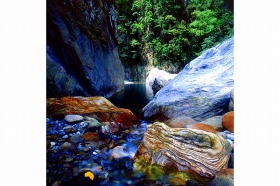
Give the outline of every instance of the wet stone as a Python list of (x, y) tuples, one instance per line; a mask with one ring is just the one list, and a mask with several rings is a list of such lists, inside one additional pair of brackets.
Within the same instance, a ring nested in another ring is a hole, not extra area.
[(59, 149), (62, 150), (68, 150), (73, 152), (76, 151), (76, 146), (71, 143), (67, 142), (64, 142), (60, 147)]
[(76, 143), (74, 144), (82, 142), (83, 140), (82, 136), (78, 134), (75, 134), (69, 138), (69, 142)]
[(66, 115), (64, 118), (65, 121), (69, 123), (73, 123), (78, 122), (83, 120), (83, 116), (77, 115)]
[(98, 176), (100, 179), (104, 179), (108, 178), (109, 174), (107, 171), (101, 171), (98, 175)]
[(65, 133), (70, 133), (72, 130), (72, 126), (67, 126), (63, 128)]
[(63, 161), (67, 163), (74, 161), (73, 160), (75, 159), (73, 158), (67, 158)]
[(91, 149), (89, 147), (85, 147), (81, 150), (84, 152), (87, 152)]

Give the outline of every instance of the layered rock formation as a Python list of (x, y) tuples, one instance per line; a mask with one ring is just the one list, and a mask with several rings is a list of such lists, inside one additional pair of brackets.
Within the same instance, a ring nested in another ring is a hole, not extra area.
[(47, 117), (52, 118), (60, 118), (66, 115), (71, 114), (77, 114), (94, 118), (101, 122), (114, 122), (119, 124), (123, 127), (129, 127), (134, 124), (139, 124), (139, 120), (130, 110), (122, 108), (118, 108), (109, 101), (103, 97), (98, 96), (92, 97), (80, 97), (75, 97), (50, 98), (47, 99)]
[(113, 1), (107, 0), (94, 1), (92, 0), (86, 1), (58, 0), (49, 0), (47, 4), (47, 97), (74, 96), (88, 96), (99, 95), (108, 97), (123, 88), (124, 76), (124, 71), (118, 55), (117, 46), (117, 33), (115, 9)]
[(150, 165), (155, 164), (162, 166), (163, 170), (167, 170), (168, 173), (181, 171), (187, 173), (189, 177), (201, 183), (205, 182), (205, 183), (214, 178), (216, 172), (227, 165), (231, 148), (229, 143), (224, 138), (214, 134), (200, 130), (181, 128), (171, 128), (163, 123), (156, 122), (153, 124), (148, 126), (141, 143), (133, 159), (134, 161), (134, 169), (145, 173)]
[(199, 122), (214, 116), (221, 115), (227, 111), (230, 97), (230, 92), (233, 88), (234, 83), (233, 76), (234, 64), (233, 66), (234, 58), (233, 53), (234, 43), (234, 39), (233, 37), (216, 46), (203, 52), (202, 55), (195, 59), (185, 66), (185, 68), (172, 80), (157, 93), (151, 102), (143, 108), (143, 113), (145, 118), (151, 121), (165, 121), (166, 119), (175, 118), (181, 115), (187, 116)]

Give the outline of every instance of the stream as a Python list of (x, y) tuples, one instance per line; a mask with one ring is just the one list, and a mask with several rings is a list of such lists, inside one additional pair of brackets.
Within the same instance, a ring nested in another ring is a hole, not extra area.
[[(140, 120), (140, 125), (134, 126), (118, 135), (111, 135), (109, 138), (116, 143), (111, 146), (112, 143), (108, 146), (100, 144), (91, 144), (90, 146), (78, 137), (84, 134), (86, 131), (83, 126), (84, 122), (78, 122), (71, 126), (71, 131), (66, 133), (65, 130), (70, 125), (64, 120), (52, 120), (47, 118), (46, 122), (47, 126), (47, 136), (50, 142), (49, 146), (47, 146), (47, 185), (54, 186), (64, 186), (103, 185), (117, 186), (126, 185), (166, 185), (167, 181), (167, 177), (162, 179), (161, 181), (155, 180), (147, 180), (143, 174), (133, 172), (133, 164), (132, 159), (143, 137), (147, 124), (141, 117), (140, 111), (153, 97), (153, 93), (147, 89), (144, 83), (125, 82), (125, 88), (109, 99), (114, 105), (120, 108), (126, 108), (132, 111)], [(122, 155), (123, 158), (117, 159), (111, 158), (113, 149), (117, 146), (123, 148)], [(61, 151), (62, 144), (70, 140), (75, 141), (77, 148), (72, 151), (71, 146)], [(92, 180), (84, 176), (85, 172), (92, 172), (95, 178)]]

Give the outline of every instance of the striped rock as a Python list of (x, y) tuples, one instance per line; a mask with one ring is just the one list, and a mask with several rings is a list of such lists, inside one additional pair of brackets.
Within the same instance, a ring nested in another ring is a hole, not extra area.
[(142, 141), (133, 159), (134, 163), (134, 170), (137, 171), (145, 172), (149, 165), (157, 164), (162, 166), (164, 170), (168, 170), (168, 173), (181, 171), (182, 172), (187, 172), (190, 178), (202, 184), (205, 184), (215, 177), (216, 172), (227, 165), (231, 148), (230, 144), (226, 140), (219, 136), (212, 133), (194, 129), (182, 128), (170, 128), (165, 123), (155, 122), (154, 124), (148, 125)]
[(59, 118), (71, 114), (86, 116), (93, 118), (101, 122), (113, 122), (118, 123), (124, 128), (130, 127), (134, 124), (138, 124), (140, 123), (138, 119), (130, 110), (123, 108), (118, 108), (105, 98), (100, 96), (88, 97), (75, 96), (75, 97), (50, 98), (47, 98), (47, 117), (52, 118)]

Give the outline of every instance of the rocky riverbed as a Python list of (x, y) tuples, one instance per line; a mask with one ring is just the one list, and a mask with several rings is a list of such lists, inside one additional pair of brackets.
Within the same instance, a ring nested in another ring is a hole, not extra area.
[[(163, 171), (154, 167), (144, 173), (134, 170), (134, 163), (132, 159), (134, 156), (146, 131), (148, 123), (141, 119), (139, 125), (133, 125), (123, 130), (117, 130), (113, 122), (100, 122), (92, 117), (77, 115), (66, 115), (62, 120), (46, 119), (47, 139), (47, 185), (53, 186), (64, 185), (139, 185), (198, 185), (198, 183), (181, 174), (171, 174), (167, 171)], [(222, 182), (228, 185), (233, 184), (233, 176), (228, 178), (228, 171), (212, 181), (209, 185), (217, 185)], [(216, 133), (227, 140), (233, 148), (234, 142), (234, 134), (225, 129)], [(234, 167), (233, 161), (234, 155), (232, 147), (227, 167), (231, 169)]]

